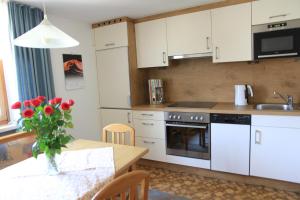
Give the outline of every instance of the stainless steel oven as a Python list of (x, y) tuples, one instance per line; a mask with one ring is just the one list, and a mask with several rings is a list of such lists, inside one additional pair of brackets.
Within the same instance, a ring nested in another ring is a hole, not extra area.
[(172, 155), (193, 158), (201, 159), (210, 160), (210, 115), (206, 113), (194, 113), (172, 112), (165, 112), (166, 128), (166, 144), (167, 148), (166, 151), (167, 155)]
[(292, 20), (283, 22), (268, 24), (256, 25), (252, 27), (253, 35), (253, 39), (254, 59), (268, 58), (281, 57), (294, 57), (300, 55), (300, 19), (296, 20)]

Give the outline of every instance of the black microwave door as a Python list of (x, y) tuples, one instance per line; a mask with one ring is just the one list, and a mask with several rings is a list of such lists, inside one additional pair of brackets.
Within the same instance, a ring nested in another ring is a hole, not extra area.
[(299, 47), (300, 47), (299, 41), (300, 33), (300, 29), (291, 29), (287, 30), (282, 30), (269, 32), (257, 33), (254, 34), (254, 57), (257, 59), (262, 58), (286, 56), (298, 56), (300, 51)]

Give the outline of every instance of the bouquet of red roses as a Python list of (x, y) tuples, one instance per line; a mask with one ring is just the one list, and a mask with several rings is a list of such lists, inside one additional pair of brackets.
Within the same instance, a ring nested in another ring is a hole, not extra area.
[(12, 109), (19, 109), (21, 117), (18, 121), (19, 126), (23, 131), (35, 133), (36, 137), (36, 141), (32, 149), (33, 156), (37, 158), (38, 154), (44, 152), (48, 159), (53, 159), (56, 154), (60, 154), (62, 147), (66, 147), (66, 144), (70, 142), (73, 138), (72, 136), (66, 133), (66, 128), (73, 128), (72, 118), (71, 113), (71, 108), (74, 104), (74, 100), (70, 100), (66, 102), (62, 102), (62, 98), (57, 97), (46, 102), (46, 97), (42, 96), (37, 96), (39, 97), (33, 99), (22, 102), (17, 102), (12, 105)]

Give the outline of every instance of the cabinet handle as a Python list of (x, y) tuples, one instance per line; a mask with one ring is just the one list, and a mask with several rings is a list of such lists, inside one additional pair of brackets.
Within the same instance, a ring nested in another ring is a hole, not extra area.
[(281, 15), (276, 15), (268, 17), (271, 19), (281, 17), (285, 17), (289, 14), (279, 14)]
[(144, 140), (143, 142), (146, 144), (155, 144), (155, 142), (147, 141)]
[(151, 126), (155, 125), (152, 123), (147, 123), (143, 122), (142, 125)]
[(215, 47), (215, 52), (216, 50), (215, 55), (215, 59), (219, 59), (219, 47)]
[(146, 114), (144, 113), (140, 115), (145, 116), (150, 116), (150, 117), (154, 115), (152, 114)]
[(255, 144), (261, 144), (261, 140), (262, 132), (258, 130), (256, 130), (255, 133)]
[(207, 50), (211, 49), (210, 48), (209, 43), (209, 37), (206, 37), (207, 46)]
[(127, 114), (128, 122), (130, 125), (131, 121), (131, 113), (129, 112)]
[(105, 45), (106, 47), (110, 46), (114, 46), (116, 44), (114, 43), (106, 43)]
[(163, 62), (165, 65), (166, 61), (166, 52), (163, 52)]

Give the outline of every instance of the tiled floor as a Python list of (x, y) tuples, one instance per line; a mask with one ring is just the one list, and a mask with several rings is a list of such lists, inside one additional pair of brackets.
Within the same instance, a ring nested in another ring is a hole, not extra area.
[(194, 200), (296, 200), (300, 199), (300, 193), (296, 193), (284, 191), (266, 187), (245, 184), (213, 178), (203, 177), (199, 175), (173, 171), (161, 168), (151, 167), (147, 165), (143, 165), (139, 164), (137, 168), (142, 169), (149, 171), (151, 175), (151, 179), (150, 184), (152, 188), (184, 197)]

